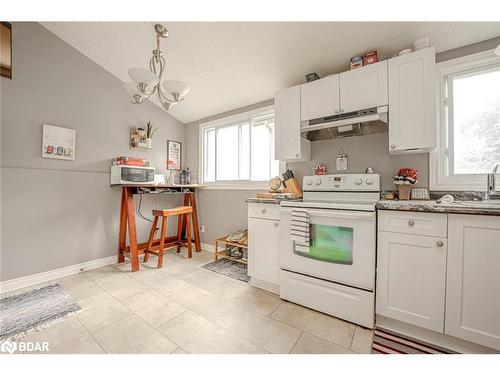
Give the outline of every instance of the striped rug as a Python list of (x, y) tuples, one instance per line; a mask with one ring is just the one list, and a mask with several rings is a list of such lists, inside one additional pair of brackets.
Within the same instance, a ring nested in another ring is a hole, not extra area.
[(380, 328), (375, 328), (372, 349), (372, 354), (451, 354), (455, 352), (433, 345), (399, 334)]

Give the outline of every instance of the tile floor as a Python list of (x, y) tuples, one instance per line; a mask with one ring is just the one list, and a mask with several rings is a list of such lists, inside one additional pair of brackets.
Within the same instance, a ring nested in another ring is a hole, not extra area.
[(139, 272), (131, 273), (129, 263), (100, 268), (56, 280), (77, 302), (83, 309), (80, 313), (44, 330), (27, 335), (22, 341), (48, 341), (52, 353), (249, 353), (370, 353), (373, 332), (355, 325), (282, 300), (278, 296), (250, 286), (246, 283), (213, 273), (199, 266), (213, 260), (213, 254), (206, 252), (194, 253), (192, 259), (188, 259), (184, 250), (180, 254), (170, 251), (165, 254), (163, 269), (156, 269), (156, 258), (152, 257), (146, 265), (142, 264)]

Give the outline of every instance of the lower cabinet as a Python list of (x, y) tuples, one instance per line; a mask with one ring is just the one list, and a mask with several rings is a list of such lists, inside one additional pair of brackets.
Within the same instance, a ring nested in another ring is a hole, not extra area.
[(251, 277), (251, 284), (275, 293), (279, 293), (279, 288), (280, 272), (278, 251), (279, 245), (279, 220), (273, 220), (265, 218), (249, 217), (248, 220), (248, 272)]
[(449, 214), (449, 247), (447, 263), (446, 318), (445, 333), (463, 339), (500, 350), (500, 217), (496, 216), (461, 215)]
[(386, 232), (380, 231), (378, 236), (376, 313), (381, 315), (439, 332), (443, 332), (444, 324), (445, 285), (446, 279), (446, 243), (445, 239), (410, 234)]

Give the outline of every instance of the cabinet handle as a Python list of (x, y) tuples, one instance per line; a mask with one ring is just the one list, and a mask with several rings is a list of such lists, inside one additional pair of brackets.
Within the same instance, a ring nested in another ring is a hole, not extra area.
[(263, 214), (265, 214), (266, 210), (267, 209), (262, 209), (261, 212)]
[(274, 227), (278, 227), (278, 223), (274, 223)]
[(390, 148), (393, 149), (397, 148), (396, 147), (396, 145), (392, 144), (391, 144)]
[(444, 245), (443, 241), (437, 241), (437, 243), (436, 243), (438, 247), (443, 247)]
[(340, 111), (336, 109), (335, 112), (335, 114), (338, 114), (339, 112)]
[(297, 154), (294, 155), (298, 158), (299, 156), (298, 152)]
[(413, 220), (409, 220), (408, 223), (408, 225), (411, 227), (415, 225), (413, 224), (415, 224)]

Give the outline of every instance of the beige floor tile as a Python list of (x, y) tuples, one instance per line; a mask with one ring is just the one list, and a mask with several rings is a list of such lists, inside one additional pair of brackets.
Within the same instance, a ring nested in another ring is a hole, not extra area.
[(354, 353), (349, 350), (341, 346), (322, 339), (312, 335), (304, 332), (299, 339), (293, 348), (291, 353), (296, 354), (347, 354)]
[(178, 348), (173, 352), (170, 354), (188, 354), (187, 352), (180, 348)]
[(225, 354), (234, 352), (242, 343), (242, 339), (226, 331), (212, 322), (198, 315), (191, 311), (186, 311), (175, 318), (160, 326), (158, 330), (164, 335), (175, 343), (185, 351), (191, 354), (206, 354), (210, 353), (217, 354)]
[(113, 265), (113, 267), (125, 274), (135, 279), (140, 279), (140, 278), (150, 274), (150, 273), (161, 272), (161, 269), (157, 269), (157, 261), (156, 257), (150, 257), (150, 259), (147, 263), (143, 263), (140, 259), (139, 271), (133, 272), (132, 273), (130, 261), (126, 260), (125, 262)]
[(111, 275), (119, 273), (119, 270), (115, 268), (116, 267), (110, 265), (110, 266), (101, 267), (84, 272), (89, 278), (95, 281), (111, 276)]
[(251, 310), (241, 307), (236, 307), (216, 321), (220, 326), (254, 344), (272, 353), (289, 353), (295, 343), (301, 334), (300, 330), (277, 321)]
[(158, 292), (167, 297), (180, 292), (192, 286), (187, 282), (174, 277), (168, 275), (163, 272), (158, 273), (150, 274), (137, 280), (153, 289)]
[(371, 353), (372, 344), (373, 340), (373, 331), (359, 326), (356, 326), (351, 346), (351, 350), (358, 353), (367, 354)]
[(204, 251), (199, 252), (195, 252), (194, 245), (193, 246), (192, 258), (188, 258), (187, 248), (181, 248), (181, 252), (176, 256), (178, 257), (176, 260), (192, 266), (199, 266), (205, 264), (214, 260), (214, 254)]
[(175, 277), (180, 277), (194, 271), (195, 269), (194, 267), (177, 261), (169, 261), (166, 259), (163, 264), (163, 266), (162, 271), (166, 273), (167, 275)]
[(45, 342), (49, 342), (49, 350), (48, 354), (93, 354), (104, 353), (102, 349), (99, 345), (76, 317), (68, 317), (63, 321), (41, 331), (32, 333), (24, 337), (21, 341), (28, 342), (36, 342), (40, 343)]
[(123, 273), (119, 272), (116, 272), (105, 277), (97, 279), (96, 283), (104, 289), (115, 298), (119, 300), (122, 300), (135, 295), (146, 289), (145, 285), (137, 280)]
[(281, 303), (281, 299), (277, 295), (266, 292), (254, 287), (245, 284), (241, 285), (236, 284), (225, 288), (221, 296), (238, 305), (247, 308), (252, 309), (264, 315), (270, 315)]
[(170, 297), (172, 300), (184, 306), (205, 318), (209, 320), (214, 321), (232, 309), (236, 305), (220, 297), (195, 286), (191, 286), (188, 288), (184, 289)]
[(91, 332), (111, 324), (127, 316), (132, 314), (130, 310), (107, 293), (105, 292), (93, 296), (77, 301), (77, 303), (82, 307), (82, 312), (77, 317), (86, 328)]
[(269, 354), (269, 352), (247, 341), (243, 341), (236, 349), (233, 353), (234, 354)]
[(169, 340), (137, 316), (131, 315), (108, 326), (95, 331), (93, 335), (97, 341), (107, 353), (122, 354), (134, 354), (161, 353), (165, 354), (173, 352), (178, 346)]
[(96, 282), (91, 279), (84, 273), (81, 273), (54, 280), (63, 287), (64, 291), (70, 295), (73, 299), (78, 300), (86, 298), (103, 292), (104, 291)]
[(161, 294), (151, 289), (148, 289), (136, 295), (123, 300), (122, 303), (153, 327), (156, 327), (168, 321), (186, 310), (186, 308)]
[(225, 289), (235, 284), (236, 280), (234, 281), (230, 279), (220, 276), (211, 271), (206, 270), (202, 268), (198, 268), (193, 271), (179, 278), (191, 284), (217, 295), (221, 295)]
[(350, 348), (355, 328), (355, 325), (344, 321), (306, 308), (292, 303), (285, 302), (280, 305), (273, 313), (270, 317), (276, 320), (290, 325), (312, 334), (318, 337), (339, 345), (345, 348)]

